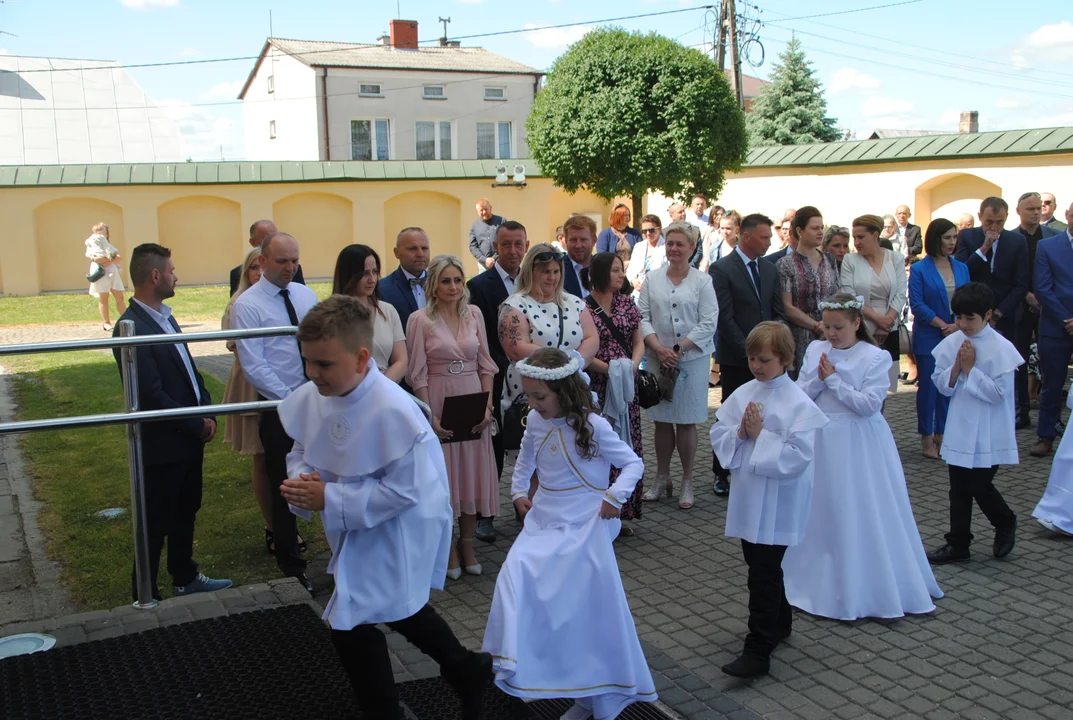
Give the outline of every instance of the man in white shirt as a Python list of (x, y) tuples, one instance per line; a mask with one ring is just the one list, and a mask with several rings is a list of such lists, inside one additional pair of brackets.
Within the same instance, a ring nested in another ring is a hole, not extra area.
[[(193, 557), (195, 516), (201, 505), (204, 445), (214, 438), (217, 426), (213, 417), (192, 417), (142, 424), (146, 524), (148, 537), (152, 597), (161, 599), (157, 581), (160, 557), (166, 538), (168, 547), (167, 566), (177, 596), (224, 589), (231, 586), (231, 580), (211, 579), (200, 573)], [(212, 400), (185, 343), (137, 347), (138, 375), (138, 403), (141, 411), (210, 405)], [(130, 305), (116, 324), (113, 335), (118, 337), (121, 321), (132, 320), (136, 335), (180, 334), (181, 330), (164, 301), (174, 295), (178, 280), (169, 249), (153, 243), (147, 243), (134, 248), (129, 265), (130, 277), (135, 289)], [(132, 596), (138, 600), (136, 581), (132, 573)], [(118, 348), (113, 351), (117, 362), (121, 364), (121, 353)]]
[(566, 242), (568, 258), (564, 263), (564, 291), (583, 299), (588, 298), (589, 290), (584, 287), (581, 278), (581, 272), (588, 267), (591, 261), (596, 240), (595, 221), (583, 215), (573, 215), (563, 225), (566, 236)]
[(699, 229), (709, 226), (709, 217), (706, 212), (707, 206), (706, 198), (702, 195), (697, 195), (692, 198), (689, 212), (686, 217), (687, 222)]
[[(262, 276), (258, 283), (237, 298), (232, 308), (232, 327), (239, 329), (297, 326), (303, 317), (318, 302), (315, 293), (307, 287), (292, 281), (299, 262), (299, 246), (294, 237), (278, 231), (265, 239), (260, 260)], [(306, 562), (301, 556), (296, 521), (280, 491), (280, 486), (287, 477), (286, 457), (294, 443), (283, 429), (276, 410), (261, 413), (259, 424), (259, 434), (263, 447), (271, 497), (273, 527), (271, 536), (278, 566), (286, 577), (295, 577), (312, 594), (313, 588), (305, 574)], [(272, 400), (283, 400), (307, 381), (299, 344), (295, 336), (273, 337), (236, 340), (238, 360), (246, 378), (262, 397)]]

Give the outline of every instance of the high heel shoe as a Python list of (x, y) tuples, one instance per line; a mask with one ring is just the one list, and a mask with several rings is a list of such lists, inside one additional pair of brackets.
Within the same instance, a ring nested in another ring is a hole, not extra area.
[(643, 493), (642, 500), (646, 502), (658, 501), (665, 491), (668, 498), (673, 497), (673, 482), (669, 475), (661, 475), (657, 473), (655, 481), (651, 487)]
[(462, 570), (459, 566), (459, 568), (448, 568), (446, 572), (446, 577), (452, 580), (459, 580), (462, 574)]
[[(483, 571), (482, 567), (479, 562), (478, 564), (463, 566), (466, 573), (472, 575), (481, 575)], [(475, 538), (459, 538), (458, 543), (465, 543), (469, 545), (473, 544)], [(458, 553), (460, 561), (462, 557), (461, 549), (458, 549)]]
[(688, 509), (692, 508), (694, 503), (693, 482), (692, 478), (683, 478), (682, 483), (682, 488), (679, 497), (679, 509)]

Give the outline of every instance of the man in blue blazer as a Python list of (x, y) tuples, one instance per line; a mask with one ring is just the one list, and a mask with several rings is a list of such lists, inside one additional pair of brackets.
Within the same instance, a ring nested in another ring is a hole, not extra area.
[(987, 197), (981, 204), (979, 216), (981, 226), (964, 230), (959, 233), (955, 258), (969, 266), (970, 280), (987, 284), (993, 291), (996, 306), (992, 322), (996, 329), (1011, 342), (1015, 341), (1019, 311), (1030, 286), (1027, 243), (1020, 232), (1003, 230), (1008, 214), (1008, 204), (1000, 197)]
[[(153, 598), (161, 599), (157, 581), (160, 557), (166, 538), (168, 547), (167, 568), (174, 584), (174, 596), (225, 589), (231, 586), (230, 580), (208, 578), (200, 572), (193, 556), (195, 518), (202, 499), (203, 447), (214, 438), (217, 428), (214, 417), (205, 416), (144, 423), (142, 429), (146, 522), (149, 539), (150, 568)], [(186, 345), (177, 343), (137, 347), (138, 401), (140, 410), (156, 410), (211, 405), (211, 397)], [(173, 296), (177, 280), (170, 250), (154, 243), (147, 243), (134, 248), (129, 264), (130, 278), (134, 286), (134, 296), (112, 332), (118, 338), (122, 321), (133, 320), (136, 335), (181, 334), (180, 327), (163, 301)], [(137, 584), (132, 572), (132, 596), (137, 600)], [(117, 347), (113, 354), (121, 368), (121, 352)]]
[[(493, 381), (492, 398), (493, 416), (501, 424), (501, 397), (503, 384), (510, 361), (502, 347), (498, 331), (498, 316), (500, 306), (515, 289), (521, 265), (529, 246), (525, 226), (515, 221), (506, 221), (497, 228), (493, 250), (496, 260), (490, 269), (471, 278), (467, 284), (470, 295), (470, 302), (482, 311), (490, 354), (498, 369)], [(491, 543), (496, 537), (492, 518), (479, 517), (476, 538)], [(502, 443), (502, 435), (497, 433), (492, 439), (498, 475), (502, 475), (505, 452)]]
[(399, 262), (399, 268), (379, 281), (378, 288), (381, 300), (390, 303), (398, 312), (402, 326), (405, 332), (410, 314), (425, 306), (425, 291), (423, 286), (427, 269), (430, 259), (430, 248), (428, 236), (424, 230), (418, 227), (410, 227), (402, 229), (397, 236), (394, 253)]
[[(1041, 240), (1037, 246), (1033, 281), (1034, 297), (1041, 309), (1038, 337), (1039, 362), (1043, 377), (1038, 424), (1039, 443), (1030, 451), (1033, 456), (1045, 456), (1051, 453), (1062, 404), (1061, 395), (1073, 350), (1073, 231), (1068, 228), (1060, 234)], [(1066, 212), (1067, 225), (1073, 226), (1073, 204)]]

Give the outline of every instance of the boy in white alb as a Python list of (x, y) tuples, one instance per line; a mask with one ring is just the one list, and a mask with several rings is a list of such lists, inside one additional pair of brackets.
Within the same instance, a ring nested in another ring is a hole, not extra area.
[(335, 576), (335, 590), (322, 617), (330, 623), (332, 640), (353, 688), (364, 718), (403, 719), (385, 637), (376, 625), (384, 622), (441, 665), (441, 674), (461, 697), (463, 720), (481, 720), (484, 689), (491, 681), (491, 657), (463, 649), (445, 621), (428, 604), (430, 588), (443, 589), (452, 530), (452, 517), (446, 468), (438, 439), (414, 402), (398, 385), (383, 376), (369, 357), (374, 328), (369, 308), (355, 298), (335, 294), (309, 311), (299, 326), (298, 336), (309, 380), (279, 405), (280, 420), (295, 444), (287, 459), (289, 477), (280, 489), (295, 514), (306, 516), (319, 510), (333, 555), (327, 571)]
[(792, 612), (786, 598), (781, 563), (788, 547), (801, 543), (809, 516), (813, 479), (813, 453), (816, 430), (827, 424), (828, 419), (785, 372), (794, 362), (794, 342), (789, 330), (782, 322), (760, 322), (745, 340), (749, 365), (755, 379), (738, 388), (719, 409), (710, 432), (711, 445), (723, 468), (731, 471), (734, 482), (727, 511), (726, 536), (741, 538), (744, 558), (748, 566), (749, 617), (743, 655), (721, 668), (724, 673), (743, 679), (768, 673), (772, 650), (791, 633)]
[(939, 456), (947, 462), (950, 481), (950, 531), (945, 536), (946, 544), (927, 555), (932, 565), (969, 560), (970, 554), (972, 510), (974, 499), (996, 531), (992, 551), (996, 558), (1003, 558), (1013, 550), (1017, 519), (993, 483), (999, 464), (1018, 465), (1019, 459), (1015, 431), (1014, 372), (1024, 361), (1013, 345), (990, 326), (995, 297), (985, 283), (971, 282), (958, 288), (951, 299), (951, 308), (959, 330), (944, 338), (932, 352), (936, 363), (932, 378), (939, 392), (951, 397), (946, 430)]

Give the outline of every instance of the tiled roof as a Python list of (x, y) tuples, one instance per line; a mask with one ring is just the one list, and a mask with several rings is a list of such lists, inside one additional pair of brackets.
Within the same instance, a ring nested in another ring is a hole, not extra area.
[(1073, 153), (1073, 127), (1002, 131), (967, 134), (951, 134), (816, 144), (754, 147), (748, 152), (745, 168), (826, 166), (1006, 156), (1064, 153)]
[(538, 70), (478, 47), (421, 47), (415, 50), (394, 48), (377, 44), (363, 44), (298, 40), (269, 37), (268, 42), (280, 50), (311, 66), (394, 69), (405, 70), (452, 71), (521, 74), (543, 74)]
[(868, 139), (884, 139), (929, 136), (949, 134), (948, 131), (918, 130), (906, 129), (875, 129)]

